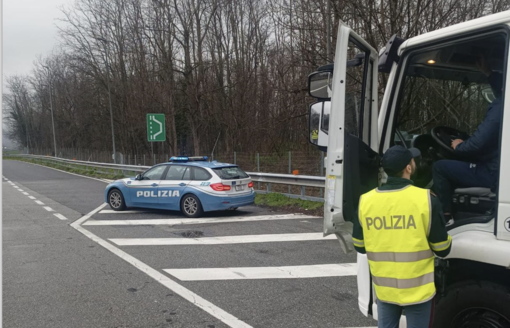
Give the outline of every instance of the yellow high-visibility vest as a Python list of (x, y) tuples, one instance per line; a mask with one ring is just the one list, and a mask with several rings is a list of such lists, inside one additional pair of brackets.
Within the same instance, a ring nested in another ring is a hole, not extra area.
[(381, 190), (375, 189), (361, 196), (359, 206), (359, 219), (363, 230), (364, 242), (377, 298), (384, 302), (402, 305), (409, 305), (423, 303), (433, 298), (436, 291), (434, 283), (434, 256), (430, 248), (428, 240), (431, 224), (431, 208), (430, 191), (410, 185), (404, 188), (396, 190)]

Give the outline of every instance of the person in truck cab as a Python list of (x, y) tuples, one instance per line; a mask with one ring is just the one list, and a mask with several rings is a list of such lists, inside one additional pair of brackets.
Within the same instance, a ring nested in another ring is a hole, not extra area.
[(407, 328), (428, 328), (432, 318), (432, 302), (436, 291), (434, 281), (434, 252), (437, 256), (444, 257), (450, 253), (452, 241), (446, 230), (441, 204), (430, 190), (415, 187), (410, 179), (416, 168), (414, 158), (420, 156), (420, 151), (415, 148), (408, 149), (398, 145), (387, 150), (382, 159), (382, 165), (388, 177), (387, 183), (361, 196), (358, 211), (358, 219), (354, 220), (353, 243), (357, 252), (367, 255), (377, 298), (378, 327), (397, 328), (403, 311), (407, 320)]
[(495, 189), (498, 180), (499, 160), (499, 136), (503, 106), (502, 95), (502, 74), (492, 71), (486, 60), (483, 56), (477, 64), (481, 72), (486, 75), (494, 93), (495, 99), (488, 108), (484, 119), (472, 136), (466, 140), (456, 139), (451, 142), (451, 146), (459, 157), (470, 158), (477, 158), (476, 162), (471, 162), (456, 160), (438, 160), (433, 167), (433, 188), (442, 204), (447, 225), (454, 224), (452, 213), (452, 189), (458, 188), (481, 187)]

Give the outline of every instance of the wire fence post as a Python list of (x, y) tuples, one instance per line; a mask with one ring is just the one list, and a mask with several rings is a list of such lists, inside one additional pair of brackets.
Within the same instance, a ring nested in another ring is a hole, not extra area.
[(238, 164), (236, 162), (236, 153), (234, 150), (234, 164)]
[[(257, 172), (260, 172), (260, 157), (258, 151), (256, 154), (257, 170)], [(260, 182), (258, 182), (258, 188), (260, 191)]]
[(145, 167), (146, 164), (145, 157), (145, 153), (143, 156), (143, 161)]
[[(291, 174), (292, 174), (292, 164), (291, 166), (292, 160), (291, 151), (289, 151), (288, 154), (288, 173)], [(289, 184), (288, 189), (288, 194), (292, 193), (291, 192), (291, 187)]]
[(153, 165), (157, 164), (156, 163), (156, 156), (153, 152)]

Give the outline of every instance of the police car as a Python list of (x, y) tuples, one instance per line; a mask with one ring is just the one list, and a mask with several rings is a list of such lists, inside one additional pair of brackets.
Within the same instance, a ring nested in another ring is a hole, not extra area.
[(253, 189), (253, 183), (248, 175), (236, 165), (216, 162), (217, 161), (208, 162), (206, 157), (180, 157), (171, 157), (170, 162), (156, 165), (136, 177), (117, 180), (107, 186), (105, 192), (105, 200), (114, 211), (121, 211), (129, 207), (175, 210), (180, 210), (185, 216), (194, 218), (200, 216), (203, 212), (212, 211), (234, 209), (254, 203), (255, 193)]

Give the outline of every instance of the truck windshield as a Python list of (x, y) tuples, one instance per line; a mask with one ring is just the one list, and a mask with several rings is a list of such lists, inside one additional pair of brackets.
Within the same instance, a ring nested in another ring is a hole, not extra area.
[(214, 168), (213, 170), (220, 178), (225, 180), (240, 179), (249, 178), (248, 174), (247, 174), (237, 166), (228, 166), (230, 167)]
[(401, 100), (397, 118), (397, 130), (406, 131), (409, 135), (429, 133), (433, 127), (446, 126), (472, 134), (484, 117), (490, 102), (494, 97), (489, 95), (490, 88), (488, 76), (493, 73), (500, 74), (503, 70), (505, 37), (497, 34), (492, 37), (448, 44), (441, 48), (436, 48), (431, 50), (417, 51), (408, 58)]

